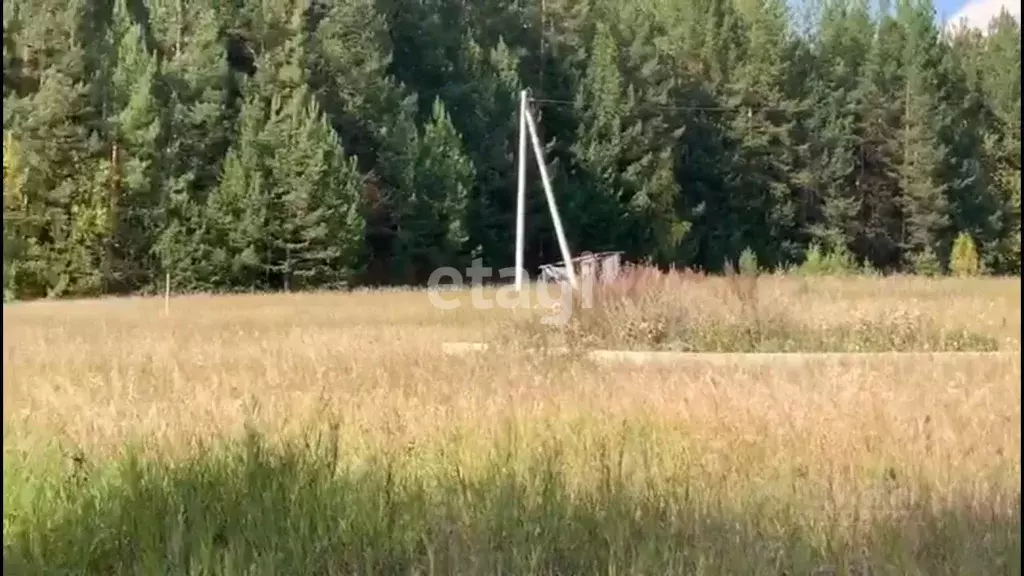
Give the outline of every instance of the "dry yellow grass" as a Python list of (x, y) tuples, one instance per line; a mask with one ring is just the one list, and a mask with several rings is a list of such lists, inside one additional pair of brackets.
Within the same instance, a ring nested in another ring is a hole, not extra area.
[[(175, 297), (165, 318), (161, 299), (122, 299), (4, 305), (4, 452), (31, 450), (55, 439), (97, 458), (116, 455), (126, 441), (141, 440), (152, 450), (170, 455), (186, 451), (192, 442), (238, 434), (248, 422), (276, 437), (295, 435), (312, 422), (336, 421), (351, 462), (384, 450), (429, 465), (472, 467), (497, 441), (512, 442), (526, 457), (539, 446), (557, 442), (572, 484), (585, 491), (598, 480), (591, 456), (599, 445), (623, 450), (622, 477), (667, 490), (682, 475), (704, 490), (704, 497), (727, 508), (785, 510), (807, 523), (830, 523), (856, 535), (859, 526), (896, 514), (908, 503), (1019, 514), (1021, 435), (1021, 357), (926, 364), (901, 362), (802, 367), (712, 367), (682, 371), (671, 367), (599, 366), (580, 361), (499, 354), (453, 357), (438, 354), (442, 341), (491, 339), (511, 312), (462, 309), (444, 312), (431, 307), (424, 292)], [(965, 325), (1000, 337), (1003, 348), (1020, 350), (1020, 280), (822, 279), (767, 278), (761, 282), (769, 297), (825, 322), (845, 316), (911, 308), (947, 324)], [(724, 289), (718, 279), (695, 286), (694, 299), (710, 299)]]
[[(491, 339), (513, 312), (472, 310), (466, 293), (445, 295), (465, 302), (453, 312), (433, 309), (422, 291), (339, 294), (180, 297), (172, 300), (170, 317), (164, 317), (162, 299), (126, 299), (18, 304), (4, 307), (4, 426), (17, 424), (17, 436), (60, 437), (89, 446), (117, 445), (134, 434), (173, 443), (194, 435), (209, 436), (238, 429), (258, 406), (257, 420), (274, 428), (318, 414), (397, 427), (416, 434), (456, 426), (495, 422), (494, 417), (515, 413), (527, 419), (548, 408), (598, 416), (608, 410), (620, 415), (653, 408), (669, 422), (682, 423), (697, 418), (730, 426), (733, 418), (755, 425), (760, 419), (791, 419), (791, 413), (823, 402), (868, 418), (871, 406), (905, 402), (909, 421), (934, 411), (936, 402), (991, 399), (1005, 410), (1018, 410), (1019, 359), (936, 366), (873, 366), (847, 371), (791, 373), (781, 370), (718, 369), (704, 373), (677, 373), (670, 369), (605, 368), (583, 365), (551, 367), (492, 357), (455, 359), (438, 354), (443, 341)], [(910, 309), (950, 325), (968, 326), (1001, 337), (1003, 350), (1020, 350), (1020, 282), (1012, 280), (797, 280), (772, 278), (761, 282), (772, 306), (798, 307), (805, 316), (822, 322)], [(696, 285), (695, 301), (717, 299), (727, 289), (719, 279)], [(978, 410), (968, 402), (960, 411), (980, 420), (998, 415), (999, 410)], [(709, 402), (731, 406), (720, 414), (689, 409), (696, 403)], [(786, 406), (766, 404), (760, 394), (784, 391)], [(734, 385), (708, 388), (706, 382), (728, 382)]]

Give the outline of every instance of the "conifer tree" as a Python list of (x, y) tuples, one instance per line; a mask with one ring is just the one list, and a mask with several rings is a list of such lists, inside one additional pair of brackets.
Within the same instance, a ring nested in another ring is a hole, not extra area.
[[(573, 251), (625, 250), (627, 258), (716, 270), (748, 248), (768, 270), (799, 261), (812, 244), (888, 271), (937, 273), (947, 268), (954, 238), (963, 231), (975, 240), (985, 273), (1020, 273), (1020, 23), (1004, 11), (984, 30), (940, 31), (929, 0), (900, 0), (875, 11), (866, 0), (821, 0), (805, 22), (783, 0), (547, 0), (539, 2), (432, 0), (241, 0), (213, 5), (195, 0), (13, 1), (4, 4), (5, 298), (153, 291), (170, 274), (174, 290), (312, 289), (355, 283), (421, 282), (434, 267), (482, 256), (495, 268), (513, 264), (519, 93), (529, 88), (542, 148)], [(527, 268), (561, 258), (533, 159), (528, 163)]]
[(870, 21), (867, 3), (862, 0), (828, 0), (824, 5), (814, 49), (815, 64), (819, 72), (810, 88), (806, 126), (809, 138), (805, 149), (807, 168), (802, 174), (813, 199), (809, 208), (809, 230), (818, 242), (831, 248), (837, 247), (850, 248), (858, 244), (862, 245), (865, 228), (862, 218), (864, 211), (863, 196), (858, 193), (859, 138), (858, 134), (861, 124), (857, 87), (872, 48), (873, 25)]
[(902, 252), (901, 245), (903, 230), (900, 205), (901, 192), (899, 179), (900, 131), (899, 120), (904, 109), (901, 102), (902, 32), (894, 18), (884, 15), (878, 24), (877, 34), (859, 78), (854, 95), (858, 117), (855, 177), (856, 194), (860, 198), (859, 237), (856, 242), (859, 254), (880, 269), (897, 269), (901, 266)]
[(214, 10), (194, 0), (160, 0), (150, 6), (151, 27), (166, 57), (163, 72), (165, 138), (162, 153), (162, 196), (155, 218), (161, 231), (154, 250), (161, 271), (170, 274), (175, 289), (201, 289), (206, 287), (204, 279), (212, 273), (203, 240), (203, 207), (219, 183), (226, 153), (231, 143), (232, 99), (226, 89), (233, 85)]
[(932, 7), (921, 0), (902, 0), (898, 5), (897, 18), (903, 32), (903, 92), (900, 99), (903, 106), (900, 141), (902, 153), (899, 168), (903, 222), (902, 245), (908, 255), (921, 254), (927, 247), (941, 259), (948, 254), (948, 246), (943, 245), (943, 234), (950, 223), (947, 193), (950, 184), (941, 180), (940, 172), (947, 153), (946, 147), (940, 138), (939, 129), (947, 113), (939, 98), (939, 51)]
[(468, 198), (475, 175), (474, 167), (465, 153), (461, 139), (441, 101), (435, 100), (431, 119), (417, 139), (413, 183), (410, 194), (404, 197), (399, 207), (398, 233), (394, 261), (411, 281), (420, 282), (426, 280), (434, 269), (441, 266), (450, 266), (461, 269), (464, 262), (465, 244), (468, 239), (466, 221)]
[(147, 51), (140, 26), (132, 21), (125, 0), (119, 0), (115, 2), (111, 34), (116, 60), (111, 70), (107, 108), (110, 144), (109, 171), (110, 212), (112, 236), (107, 257), (107, 275), (108, 290), (137, 290), (153, 280), (156, 265), (149, 255), (159, 236), (157, 213), (161, 194), (159, 172), (160, 167), (159, 149), (162, 133), (160, 110), (155, 91), (160, 72), (157, 58)]
[(726, 90), (733, 109), (731, 127), (732, 137), (738, 144), (735, 169), (739, 172), (740, 185), (736, 190), (739, 203), (731, 208), (744, 215), (736, 243), (729, 248), (736, 257), (747, 244), (760, 246), (759, 260), (770, 267), (792, 261), (799, 255), (796, 207), (793, 191), (795, 144), (793, 140), (793, 117), (796, 101), (786, 93), (787, 79), (786, 62), (790, 57), (785, 3), (780, 0), (770, 0), (766, 2), (748, 2), (742, 6), (747, 40), (744, 46), (743, 61), (732, 74)]

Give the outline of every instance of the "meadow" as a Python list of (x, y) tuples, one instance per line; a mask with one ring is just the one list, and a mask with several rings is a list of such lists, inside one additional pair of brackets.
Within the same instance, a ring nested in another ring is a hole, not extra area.
[[(596, 308), (577, 311), (567, 328), (539, 325), (536, 310), (473, 310), (468, 293), (454, 293), (465, 305), (450, 311), (435, 309), (421, 290), (337, 293), (174, 297), (167, 315), (159, 297), (21, 303), (4, 305), (4, 572), (21, 574), (1021, 574), (1020, 280), (990, 278), (805, 278), (790, 276), (711, 278), (680, 274), (663, 278), (646, 275), (599, 293)], [(863, 359), (771, 365), (598, 365), (577, 355), (543, 354), (551, 344), (728, 352), (772, 351), (999, 350), (1002, 356)], [(485, 353), (446, 357), (438, 349), (447, 341), (488, 341), (497, 347)]]

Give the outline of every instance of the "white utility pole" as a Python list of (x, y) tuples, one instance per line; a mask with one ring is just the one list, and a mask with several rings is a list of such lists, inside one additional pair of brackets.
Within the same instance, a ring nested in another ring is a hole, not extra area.
[(574, 290), (579, 288), (571, 259), (571, 256), (555, 201), (542, 149), (537, 132), (535, 121), (529, 109), (524, 107), (524, 111), (529, 131), (546, 196), (551, 216), (553, 220), (567, 275)]
[(171, 280), (171, 275), (168, 270), (165, 275), (165, 283), (164, 306), (164, 315), (169, 317), (170, 284)]
[(516, 222), (515, 269), (515, 284), (517, 290), (522, 290), (524, 270), (524, 234), (525, 200), (527, 160), (527, 131), (526, 122), (528, 91), (524, 89), (520, 94), (519, 142), (518, 159), (517, 206)]

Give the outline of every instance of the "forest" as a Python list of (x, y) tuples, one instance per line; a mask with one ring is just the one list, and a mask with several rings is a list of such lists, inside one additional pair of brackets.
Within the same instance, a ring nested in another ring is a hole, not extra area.
[[(4, 300), (161, 292), (168, 277), (176, 292), (328, 289), (348, 286), (422, 283), (437, 266), (466, 267), (475, 258), (496, 269), (513, 265), (519, 92), (528, 88), (572, 252), (620, 250), (632, 261), (717, 272), (749, 249), (768, 270), (799, 265), (811, 247), (846, 255), (859, 266), (887, 273), (942, 273), (956, 237), (970, 236), (986, 274), (1020, 274), (1020, 23), (1004, 12), (984, 30), (945, 26), (930, 1), (809, 0), (796, 7), (779, 0), (10, 0), (4, 3)], [(530, 169), (525, 241), (527, 270), (561, 258), (535, 166)]]

